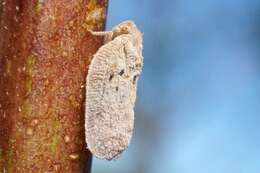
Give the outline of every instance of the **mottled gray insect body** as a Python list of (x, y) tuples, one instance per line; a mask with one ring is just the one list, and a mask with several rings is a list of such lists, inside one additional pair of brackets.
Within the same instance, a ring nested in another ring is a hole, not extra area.
[(142, 35), (136, 26), (132, 21), (125, 21), (114, 28), (109, 32), (91, 32), (96, 35), (106, 35), (106, 42), (97, 52), (94, 56), (89, 68), (86, 86), (86, 101), (85, 124), (86, 141), (88, 149), (98, 158), (110, 160), (117, 158), (128, 146), (132, 136), (134, 124), (134, 108), (136, 97), (137, 82), (143, 66), (142, 47)]

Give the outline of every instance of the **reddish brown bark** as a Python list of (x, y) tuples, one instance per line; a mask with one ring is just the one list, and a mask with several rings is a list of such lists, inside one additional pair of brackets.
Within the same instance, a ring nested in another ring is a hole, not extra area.
[(92, 156), (87, 152), (84, 137), (84, 117), (85, 79), (88, 65), (92, 56), (102, 44), (102, 39), (91, 36), (87, 30), (103, 30), (106, 16), (107, 0), (0, 0), (1, 3), (0, 8), (0, 172), (17, 173), (41, 173), (46, 172), (81, 173), (90, 168), (89, 164)]

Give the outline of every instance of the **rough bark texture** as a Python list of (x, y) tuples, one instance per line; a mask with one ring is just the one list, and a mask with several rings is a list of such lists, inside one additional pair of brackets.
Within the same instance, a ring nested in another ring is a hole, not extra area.
[(106, 16), (107, 0), (0, 0), (0, 122), (0, 173), (49, 173), (53, 172), (70, 173), (78, 173), (89, 172), (91, 158), (91, 154), (87, 152), (84, 137), (84, 109), (85, 87), (85, 79), (87, 72), (87, 68), (93, 55), (102, 43), (102, 38), (93, 37), (87, 30), (103, 30)]

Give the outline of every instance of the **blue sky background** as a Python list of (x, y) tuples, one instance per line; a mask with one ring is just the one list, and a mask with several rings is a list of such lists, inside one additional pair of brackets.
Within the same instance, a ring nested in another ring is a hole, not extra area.
[(144, 34), (144, 66), (143, 73), (139, 81), (135, 129), (133, 139), (129, 149), (116, 161), (110, 162), (93, 159), (93, 173), (111, 172), (116, 173), (230, 173), (260, 173), (260, 36), (260, 0), (254, 0), (149, 0), (110, 0), (107, 24), (107, 31), (125, 19), (133, 20)]

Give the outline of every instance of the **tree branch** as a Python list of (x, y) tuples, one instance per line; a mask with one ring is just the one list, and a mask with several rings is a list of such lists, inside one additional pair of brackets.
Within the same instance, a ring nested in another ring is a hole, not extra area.
[(103, 30), (106, 18), (107, 0), (37, 0), (33, 1), (29, 0), (0, 0), (0, 114), (0, 172), (16, 173), (43, 172), (81, 173), (85, 171), (90, 172), (91, 155), (86, 149), (84, 130), (84, 114), (85, 80), (88, 66), (91, 60), (92, 56), (102, 44), (103, 40), (99, 37), (92, 36), (87, 30), (98, 31)]

